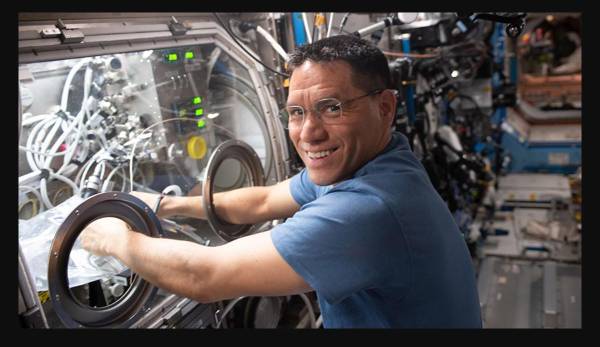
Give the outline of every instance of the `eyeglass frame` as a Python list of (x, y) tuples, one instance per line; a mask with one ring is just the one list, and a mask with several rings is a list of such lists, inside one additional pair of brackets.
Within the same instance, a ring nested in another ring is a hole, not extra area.
[[(320, 120), (327, 119), (331, 120), (341, 118), (343, 111), (342, 105), (348, 104), (359, 99), (364, 98), (370, 96), (376, 95), (383, 92), (388, 89), (376, 89), (371, 91), (366, 94), (355, 97), (348, 100), (341, 101), (337, 98), (333, 97), (329, 97), (323, 98), (314, 103), (313, 102), (313, 107), (310, 108), (309, 111), (314, 113)], [(336, 100), (340, 102), (335, 105), (340, 108), (340, 115), (335, 117), (322, 117), (321, 113), (314, 108), (314, 104), (315, 105), (324, 100), (328, 100), (329, 99)], [(301, 122), (298, 127), (302, 128), (307, 115), (306, 111), (304, 107), (300, 105), (293, 105), (291, 106), (285, 106), (281, 111), (285, 111), (287, 114), (287, 123), (282, 120), (282, 123), (286, 129), (290, 128), (289, 123), (290, 125), (289, 117), (290, 119), (290, 114), (287, 110), (288, 107), (297, 107), (301, 109), (303, 114)], [(332, 123), (323, 122), (326, 124), (330, 124)], [(280, 119), (282, 118), (280, 112)]]

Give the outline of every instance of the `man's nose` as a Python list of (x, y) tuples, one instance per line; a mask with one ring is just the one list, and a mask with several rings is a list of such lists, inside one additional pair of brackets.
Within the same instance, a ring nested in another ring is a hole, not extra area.
[(322, 119), (318, 114), (313, 111), (308, 111), (310, 112), (305, 113), (300, 135), (301, 139), (306, 142), (312, 142), (317, 141), (322, 139), (326, 136), (326, 132), (323, 126)]

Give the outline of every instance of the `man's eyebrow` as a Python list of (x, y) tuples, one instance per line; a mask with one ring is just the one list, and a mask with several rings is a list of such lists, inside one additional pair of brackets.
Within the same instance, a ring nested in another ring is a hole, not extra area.
[[(324, 94), (318, 97), (314, 98), (315, 102), (325, 99), (331, 98), (340, 99), (341, 95), (342, 94), (338, 91), (333, 91), (333, 92), (326, 94)], [(293, 101), (286, 101), (286, 106), (304, 106), (297, 102)]]
[(314, 99), (318, 100), (328, 98), (339, 98), (341, 93), (340, 92), (339, 90), (335, 90), (328, 92), (324, 92), (323, 94), (319, 95), (320, 96)]

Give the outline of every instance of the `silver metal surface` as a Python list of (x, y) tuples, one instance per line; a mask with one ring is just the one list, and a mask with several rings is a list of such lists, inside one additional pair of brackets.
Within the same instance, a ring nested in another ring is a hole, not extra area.
[(484, 258), (478, 272), (478, 288), (481, 305), (484, 328), (581, 328), (581, 265), (541, 260), (529, 260), (513, 258), (488, 256)]
[(557, 301), (557, 267), (555, 262), (548, 261), (544, 263), (543, 293), (544, 315), (543, 324), (544, 328), (557, 328), (557, 316), (558, 312)]

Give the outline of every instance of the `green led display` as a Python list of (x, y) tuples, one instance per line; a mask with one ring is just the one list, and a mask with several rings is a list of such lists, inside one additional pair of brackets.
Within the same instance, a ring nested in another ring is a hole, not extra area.
[(197, 96), (199, 97), (195, 97), (193, 100), (193, 104), (200, 104), (202, 101), (201, 97)]
[(195, 114), (196, 116), (200, 116), (203, 115), (203, 108), (199, 108), (195, 110)]
[(185, 58), (188, 59), (193, 59), (194, 57), (194, 53), (191, 51), (187, 51), (189, 52), (185, 52)]
[(176, 53), (171, 53), (167, 55), (168, 62), (169, 61), (175, 61), (179, 58), (178, 57)]
[(201, 119), (197, 121), (197, 127), (200, 128), (204, 128), (206, 125), (206, 123), (204, 119)]

